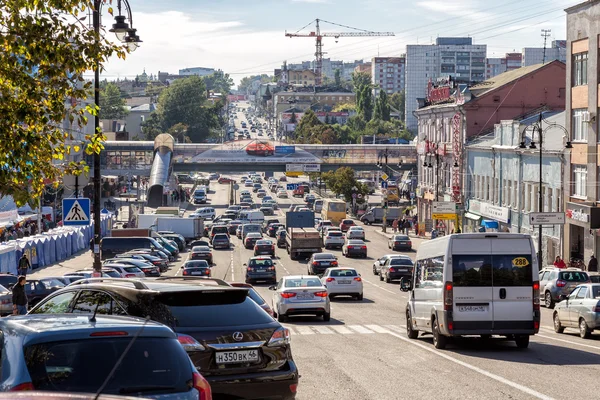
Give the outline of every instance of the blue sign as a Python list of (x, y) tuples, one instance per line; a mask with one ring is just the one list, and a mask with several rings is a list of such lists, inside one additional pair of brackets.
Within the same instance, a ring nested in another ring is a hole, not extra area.
[(298, 212), (286, 212), (286, 227), (289, 228), (310, 228), (308, 227), (314, 228), (315, 223), (314, 216), (314, 211), (302, 211)]
[(295, 146), (275, 146), (275, 153), (278, 154), (294, 154), (295, 152)]
[(386, 189), (388, 186), (388, 182), (386, 181), (382, 181), (381, 183), (381, 187), (382, 189)]
[(86, 226), (90, 224), (91, 216), (90, 207), (90, 198), (66, 198), (62, 200), (63, 214), (63, 226)]
[(291, 184), (287, 184), (286, 187), (287, 190), (294, 190), (298, 188), (299, 186), (299, 184), (297, 183), (293, 183)]

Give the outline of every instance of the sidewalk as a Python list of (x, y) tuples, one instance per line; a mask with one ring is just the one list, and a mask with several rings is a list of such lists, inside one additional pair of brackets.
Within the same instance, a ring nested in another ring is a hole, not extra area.
[(62, 276), (68, 273), (84, 269), (88, 269), (93, 267), (93, 259), (91, 255), (92, 254), (90, 250), (86, 249), (68, 258), (56, 263), (32, 270), (27, 276), (28, 278), (37, 279), (56, 276)]

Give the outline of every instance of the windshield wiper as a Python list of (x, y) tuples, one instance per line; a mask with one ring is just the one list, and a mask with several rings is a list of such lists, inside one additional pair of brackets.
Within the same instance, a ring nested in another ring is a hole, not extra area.
[(137, 393), (157, 391), (171, 391), (176, 389), (175, 387), (169, 386), (132, 386), (130, 387), (126, 387), (119, 389), (119, 394), (126, 394)]

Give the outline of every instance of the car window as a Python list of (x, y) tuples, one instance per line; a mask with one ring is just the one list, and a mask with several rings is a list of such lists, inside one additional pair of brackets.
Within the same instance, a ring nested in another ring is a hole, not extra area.
[(31, 314), (50, 314), (67, 313), (69, 310), (69, 306), (77, 293), (77, 291), (69, 291), (57, 295), (49, 299), (42, 304), (34, 310), (32, 310)]
[(588, 288), (584, 286), (583, 288), (582, 286), (576, 296), (576, 298), (580, 299), (584, 299), (586, 297), (588, 290)]
[(581, 287), (575, 287), (577, 288), (573, 289), (569, 295), (570, 298), (573, 299), (576, 297), (578, 292), (579, 292), (580, 288)]
[(412, 266), (413, 264), (412, 260), (407, 258), (391, 258), (389, 264), (392, 265), (405, 265)]
[(139, 268), (135, 267), (137, 266), (132, 266), (130, 267), (124, 267), (123, 270), (128, 273), (135, 273), (140, 272)]
[(342, 237), (343, 235), (343, 233), (339, 231), (330, 231), (329, 233), (328, 231), (328, 236), (333, 237)]
[(592, 298), (597, 299), (599, 299), (600, 297), (600, 286), (592, 286)]
[(110, 295), (104, 292), (87, 290), (83, 290), (78, 297), (74, 306), (72, 312), (76, 314), (91, 314), (95, 313), (100, 314), (127, 315), (121, 307), (114, 301)]
[[(112, 337), (106, 338), (59, 341), (31, 345), (24, 349), (24, 358), (32, 383), (37, 390), (67, 392), (73, 391), (95, 393), (111, 373), (120, 357), (125, 357), (103, 389), (102, 394), (121, 394), (136, 393), (134, 388), (155, 387), (169, 387), (174, 392), (189, 392), (189, 387), (187, 383), (192, 375), (187, 355), (179, 343), (174, 339), (139, 337), (134, 341), (129, 337)], [(144, 392), (144, 395), (151, 395), (152, 391)], [(157, 391), (159, 395), (165, 391)]]
[(558, 279), (565, 281), (572, 282), (585, 282), (589, 279), (587, 273), (580, 271), (560, 271)]
[(511, 287), (518, 286), (531, 286), (533, 283), (533, 275), (531, 255), (515, 254), (510, 255), (495, 255), (492, 257), (493, 269), (493, 286), (507, 286)]
[(539, 280), (542, 281), (546, 279), (549, 273), (547, 272), (549, 271), (542, 271), (539, 276)]
[(552, 280), (556, 279), (558, 274), (557, 271), (552, 271), (548, 274), (550, 275), (544, 278), (548, 280)]
[(345, 270), (332, 270), (330, 276), (335, 277), (353, 277), (358, 276), (358, 273), (354, 270), (347, 269)]
[(253, 289), (250, 288), (248, 291), (248, 296), (260, 306), (264, 305), (266, 303), (264, 299)]
[(254, 259), (256, 260), (251, 260), (249, 264), (250, 267), (266, 267), (271, 266), (273, 265), (273, 261), (270, 259)]
[(61, 288), (65, 286), (64, 283), (56, 279), (42, 279), (41, 282), (48, 288)]
[(321, 282), (317, 279), (309, 278), (299, 278), (295, 279), (286, 279), (285, 281), (285, 285), (283, 285), (287, 288), (292, 287), (318, 287), (322, 286)]
[(492, 267), (491, 256), (487, 255), (453, 255), (453, 285), (456, 287), (464, 287), (475, 286), (481, 287), (492, 286)]

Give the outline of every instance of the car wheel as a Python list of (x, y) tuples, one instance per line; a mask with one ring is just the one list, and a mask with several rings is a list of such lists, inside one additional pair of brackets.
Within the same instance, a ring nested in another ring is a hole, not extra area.
[(580, 337), (586, 339), (584, 338), (589, 338), (591, 334), (591, 332), (584, 318), (580, 318), (579, 325), (579, 329)]
[(330, 321), (331, 315), (330, 317), (330, 313), (324, 313), (323, 316), (323, 321), (327, 322)]
[(406, 321), (407, 337), (411, 339), (416, 339), (418, 336), (419, 331), (418, 330), (414, 330), (412, 324), (412, 319), (411, 314), (409, 310), (407, 310), (406, 313)]
[(435, 318), (433, 321), (433, 343), (435, 348), (440, 349), (445, 349), (445, 348), (447, 344), (447, 337), (441, 334), (439, 328), (438, 322)]
[(563, 327), (558, 316), (558, 314), (556, 311), (553, 316), (553, 321), (554, 329), (556, 333), (563, 333), (565, 328), (566, 327)]
[(545, 297), (545, 304), (546, 308), (553, 309), (555, 305), (554, 300), (553, 300), (550, 292), (546, 292)]
[(360, 294), (356, 296), (356, 298), (358, 301), (362, 301), (363, 299), (363, 293), (360, 293)]
[(277, 313), (277, 318), (278, 322), (285, 322), (286, 318), (286, 316), (280, 313)]
[(518, 348), (523, 349), (527, 348), (529, 344), (530, 339), (529, 335), (518, 335), (516, 336), (515, 337), (515, 342)]
[(373, 266), (373, 275), (378, 275), (378, 273), (375, 266)]
[(387, 273), (385, 277), (385, 281), (386, 283), (390, 283), (391, 281), (390, 276), (389, 278), (389, 273)]
[(382, 281), (384, 280), (381, 270), (379, 273), (379, 280)]
[(329, 299), (332, 300), (333, 300), (335, 296), (333, 294), (329, 294)]

